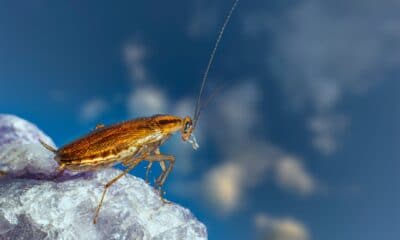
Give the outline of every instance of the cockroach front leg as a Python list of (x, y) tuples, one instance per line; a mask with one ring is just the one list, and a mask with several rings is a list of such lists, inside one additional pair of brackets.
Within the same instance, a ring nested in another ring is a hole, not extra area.
[[(149, 159), (149, 163), (147, 167), (146, 168), (146, 172), (145, 179), (146, 183), (149, 183), (149, 181), (148, 177), (150, 173), (152, 165), (153, 165), (153, 161), (154, 161), (156, 160), (150, 161)], [(163, 172), (167, 171), (166, 170), (165, 163), (165, 161), (159, 160), (158, 159), (155, 161), (159, 161), (162, 171)], [(154, 149), (154, 154), (157, 155), (161, 155), (159, 148), (158, 147), (155, 151)]]
[[(175, 157), (171, 155), (164, 155), (169, 158), (164, 159), (169, 162), (168, 168), (160, 174), (161, 175), (157, 178), (156, 183), (159, 187), (162, 187), (164, 184), (168, 176), (172, 170), (175, 162)], [(165, 167), (165, 162), (163, 162), (162, 163), (164, 163), (164, 169)], [(161, 161), (160, 163), (161, 164)]]
[[(157, 161), (159, 161), (162, 169), (163, 170), (159, 177), (157, 178), (156, 183), (156, 187), (158, 187), (159, 193), (160, 196), (162, 201), (165, 203), (170, 203), (163, 198), (163, 194), (162, 187), (165, 181), (167, 176), (172, 169), (173, 164), (171, 164), (175, 161), (175, 157), (173, 155), (169, 155), (155, 154), (156, 155), (151, 155), (145, 158), (150, 162)], [(165, 166), (165, 161), (169, 161), (170, 163), (167, 169)]]
[[(157, 157), (158, 156), (164, 156), (163, 160), (159, 160), (160, 166), (162, 170), (162, 172), (156, 181), (156, 186), (160, 187), (161, 188), (165, 182), (166, 179), (170, 172), (172, 171), (173, 165), (175, 161), (175, 157), (172, 155), (162, 155), (160, 152), (159, 148), (155, 151)], [(165, 161), (169, 161), (168, 169), (167, 169)]]

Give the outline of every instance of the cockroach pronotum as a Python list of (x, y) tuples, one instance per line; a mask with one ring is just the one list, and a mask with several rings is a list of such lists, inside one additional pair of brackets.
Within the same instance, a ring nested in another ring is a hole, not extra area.
[(96, 223), (104, 198), (108, 188), (119, 179), (126, 174), (143, 161), (149, 161), (146, 172), (146, 181), (153, 162), (159, 161), (162, 171), (155, 184), (159, 189), (159, 193), (163, 201), (163, 194), (161, 189), (174, 166), (175, 158), (173, 155), (167, 155), (160, 153), (159, 147), (173, 134), (180, 131), (181, 135), (183, 141), (191, 143), (193, 148), (197, 149), (198, 145), (193, 134), (202, 109), (201, 100), (208, 74), (221, 38), (235, 8), (239, 0), (235, 0), (222, 26), (207, 65), (202, 81), (194, 113), (193, 118), (187, 116), (183, 118), (171, 115), (156, 115), (149, 117), (139, 118), (111, 125), (110, 126), (98, 125), (95, 130), (80, 138), (64, 146), (57, 150), (42, 141), (40, 141), (44, 147), (55, 154), (54, 160), (59, 163), (58, 174), (62, 173), (64, 170), (83, 171), (92, 171), (112, 166), (121, 163), (127, 168), (125, 170), (106, 184), (99, 203), (93, 220), (94, 224)]

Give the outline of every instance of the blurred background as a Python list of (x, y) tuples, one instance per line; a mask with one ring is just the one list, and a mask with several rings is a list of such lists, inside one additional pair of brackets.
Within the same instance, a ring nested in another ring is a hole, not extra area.
[[(374, 1), (368, 0), (268, 0), (240, 1), (217, 53), (205, 94), (205, 98), (223, 83), (224, 88), (202, 113), (196, 133), (201, 149), (195, 151), (177, 135), (161, 148), (161, 152), (177, 155), (176, 167), (165, 185), (167, 198), (188, 208), (207, 226), (210, 239), (238, 239), (291, 240), (320, 239), (328, 240), (347, 239), (399, 239), (400, 195), (398, 190), (400, 162), (399, 131), (397, 125), (400, 120), (399, 82), (400, 50), (400, 2), (393, 0)], [(211, 1), (192, 0), (178, 1), (0, 1), (0, 112), (18, 115), (36, 124), (61, 146), (93, 129), (99, 123), (107, 124), (138, 117), (161, 113), (192, 115), (202, 76), (219, 29), (233, 2), (229, 0)], [(132, 174), (143, 177), (145, 165), (140, 165)], [(153, 172), (153, 179), (159, 171), (157, 165)]]

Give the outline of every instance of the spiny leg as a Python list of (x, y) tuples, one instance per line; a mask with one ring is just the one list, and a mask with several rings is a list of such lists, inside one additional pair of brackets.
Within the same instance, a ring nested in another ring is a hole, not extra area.
[(129, 157), (122, 159), (121, 162), (124, 167), (128, 167), (130, 164), (132, 160), (132, 157), (129, 158)]
[[(165, 161), (164, 161), (157, 159), (153, 160), (155, 159), (151, 160), (149, 160), (149, 163), (147, 167), (146, 168), (146, 175), (145, 177), (146, 183), (149, 183), (148, 176), (151, 170), (152, 164), (153, 166), (153, 161), (159, 161), (162, 171), (162, 173), (163, 175), (166, 170)], [(154, 154), (157, 155), (161, 155), (159, 148), (157, 148), (154, 150)]]
[[(156, 183), (159, 187), (161, 192), (161, 188), (164, 183), (167, 176), (172, 169), (172, 166), (167, 175), (167, 170), (165, 160), (169, 161), (170, 163), (168, 168), (170, 168), (171, 162), (173, 162), (175, 161), (175, 157), (171, 155), (163, 155), (166, 157), (165, 159), (160, 161), (160, 165), (162, 169), (162, 173), (160, 175), (156, 180)], [(155, 152), (157, 155), (161, 155), (159, 148), (157, 148)], [(164, 182), (161, 184), (159, 183)], [(163, 181), (161, 180), (164, 179)]]
[[(156, 182), (157, 182), (160, 177), (165, 174), (166, 170), (166, 164), (164, 160), (159, 160), (159, 163), (162, 171), (160, 175), (157, 179)], [(162, 155), (159, 148), (158, 147), (155, 151), (155, 154), (158, 155)], [(160, 190), (161, 192), (161, 189)]]
[(171, 156), (171, 158), (165, 160), (169, 161), (169, 164), (167, 170), (163, 173), (165, 174), (160, 175), (158, 179), (157, 180), (157, 185), (161, 187), (163, 186), (168, 176), (172, 170), (175, 162), (175, 157), (173, 156)]
[(162, 170), (162, 171), (159, 177), (158, 176), (155, 183), (155, 187), (158, 188), (158, 191), (162, 201), (165, 203), (169, 203), (169, 202), (165, 200), (163, 196), (164, 196), (165, 192), (166, 191), (163, 191), (161, 186), (156, 183), (160, 181), (158, 180), (164, 175), (165, 175), (167, 168), (166, 169), (166, 164), (164, 160), (161, 160), (159, 163)]
[(143, 157), (138, 158), (134, 159), (133, 159), (131, 163), (128, 168), (124, 170), (124, 172), (120, 174), (107, 183), (104, 187), (104, 188), (101, 199), (97, 208), (96, 211), (93, 221), (94, 224), (96, 224), (97, 218), (99, 214), (99, 212), (103, 203), (104, 198), (107, 191), (109, 187), (122, 177), (125, 175), (140, 163), (143, 159)]
[(165, 160), (160, 160), (162, 161), (159, 161), (160, 166), (162, 171), (160, 175), (159, 176), (158, 178), (157, 176), (156, 183), (157, 183), (161, 177), (162, 176), (166, 173), (167, 168), (166, 165)]
[[(157, 179), (156, 182), (156, 187), (158, 187), (159, 193), (161, 198), (163, 202), (166, 202), (163, 197), (162, 187), (168, 175), (171, 171), (173, 166), (173, 162), (175, 161), (175, 157), (173, 155), (169, 155), (155, 154), (157, 155), (152, 155), (145, 158), (149, 161), (159, 161), (161, 166), (163, 169), (163, 171)], [(169, 161), (170, 162), (168, 167), (165, 171), (165, 161)]]
[(149, 183), (148, 175), (149, 175), (153, 162), (151, 160), (146, 168), (146, 172), (145, 179), (146, 183)]
[(146, 159), (147, 160), (151, 163), (155, 161), (158, 161), (161, 167), (162, 171), (160, 175), (157, 179), (156, 182), (156, 184), (158, 180), (159, 181), (166, 172), (167, 170), (165, 163), (165, 160), (169, 161), (171, 159), (175, 159), (174, 156), (170, 155), (163, 155), (159, 153), (157, 154), (148, 156)]

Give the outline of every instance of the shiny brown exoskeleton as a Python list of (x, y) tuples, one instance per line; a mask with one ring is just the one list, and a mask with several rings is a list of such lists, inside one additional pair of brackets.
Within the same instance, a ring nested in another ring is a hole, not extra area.
[[(139, 164), (143, 160), (149, 161), (146, 173), (146, 182), (147, 180), (149, 171), (154, 161), (160, 162), (162, 172), (156, 181), (156, 186), (160, 187), (160, 195), (162, 198), (162, 192), (161, 188), (172, 169), (175, 161), (175, 157), (171, 155), (164, 155), (160, 153), (159, 146), (163, 143), (175, 132), (180, 131), (182, 136), (182, 140), (190, 142), (195, 150), (199, 147), (192, 133), (193, 129), (193, 123), (190, 117), (181, 118), (173, 115), (154, 115), (156, 116), (136, 119), (108, 126), (99, 126), (92, 132), (64, 146), (57, 150), (41, 141), (44, 146), (55, 154), (54, 158), (59, 164), (59, 174), (66, 170), (83, 171), (96, 170), (112, 166), (121, 163), (127, 167), (125, 171), (106, 184), (105, 188), (94, 218), (95, 223), (107, 189), (115, 182)], [(168, 167), (166, 166), (165, 161), (169, 162)]]
[(134, 157), (139, 157), (145, 153), (151, 155), (158, 151), (158, 147), (174, 133), (181, 130), (183, 141), (195, 141), (190, 139), (193, 125), (190, 117), (182, 118), (170, 115), (157, 115), (149, 117), (136, 119), (107, 126), (99, 126), (92, 132), (64, 146), (57, 150), (46, 147), (56, 154), (55, 159), (60, 165), (59, 169), (62, 170), (66, 169), (71, 170), (94, 170), (121, 162), (125, 165)]

